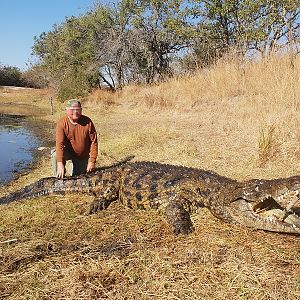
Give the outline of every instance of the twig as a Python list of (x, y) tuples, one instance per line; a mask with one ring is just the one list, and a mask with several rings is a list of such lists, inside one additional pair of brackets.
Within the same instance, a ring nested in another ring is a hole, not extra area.
[(14, 239), (12, 239), (0, 242), (2, 244), (10, 244), (18, 241), (16, 238)]

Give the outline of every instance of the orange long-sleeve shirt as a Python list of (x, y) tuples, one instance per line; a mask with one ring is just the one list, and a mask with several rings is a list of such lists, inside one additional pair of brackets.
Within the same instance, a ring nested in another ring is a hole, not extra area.
[(59, 120), (56, 127), (56, 158), (58, 162), (63, 162), (64, 158), (64, 151), (67, 150), (70, 154), (75, 156), (81, 159), (88, 158), (90, 162), (95, 162), (98, 154), (98, 150), (97, 133), (93, 123), (87, 116), (81, 115), (76, 125), (72, 124), (67, 115)]

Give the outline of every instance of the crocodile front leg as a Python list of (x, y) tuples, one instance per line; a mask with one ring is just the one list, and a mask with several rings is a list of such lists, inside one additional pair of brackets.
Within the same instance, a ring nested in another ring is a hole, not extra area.
[(90, 204), (90, 208), (88, 214), (92, 214), (97, 212), (103, 210), (107, 209), (112, 202), (116, 200), (110, 199), (96, 199)]
[(179, 202), (175, 201), (171, 201), (167, 206), (165, 210), (166, 216), (168, 222), (173, 228), (173, 232), (176, 234), (188, 234), (194, 231), (194, 229), (193, 224), (191, 220), (190, 215), (187, 210), (184, 209), (183, 205)]
[(107, 209), (111, 203), (118, 200), (119, 198), (119, 191), (117, 187), (112, 186), (112, 187), (107, 188), (104, 192), (96, 194), (96, 199), (90, 204), (90, 208), (89, 209), (88, 214), (92, 214), (97, 212), (103, 210)]

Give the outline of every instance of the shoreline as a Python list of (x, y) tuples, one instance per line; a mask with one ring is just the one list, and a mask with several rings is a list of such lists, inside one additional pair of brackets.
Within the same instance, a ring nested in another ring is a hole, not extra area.
[[(28, 149), (28, 152), (30, 152), (32, 157), (30, 161), (23, 166), (18, 170), (11, 170), (10, 174), (12, 178), (5, 180), (0, 184), (0, 188), (2, 189), (8, 186), (12, 186), (21, 178), (37, 170), (43, 161), (50, 161), (50, 150), (54, 144), (54, 139), (52, 131), (53, 129), (53, 123), (46, 121), (41, 118), (32, 115), (26, 114), (11, 114), (3, 113), (3, 111), (0, 111), (0, 116), (10, 118), (10, 120), (16, 119), (16, 124), (19, 124), (30, 132), (30, 134), (36, 138), (38, 142), (38, 146)], [(2, 122), (5, 121), (2, 117)]]

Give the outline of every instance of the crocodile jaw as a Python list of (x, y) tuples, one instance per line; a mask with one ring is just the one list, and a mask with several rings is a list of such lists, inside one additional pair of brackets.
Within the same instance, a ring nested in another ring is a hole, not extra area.
[(281, 221), (281, 214), (284, 210), (277, 208), (271, 208), (263, 212), (255, 212), (252, 204), (243, 198), (240, 198), (230, 204), (228, 208), (231, 217), (233, 222), (249, 227), (257, 229), (282, 233), (300, 234), (300, 217), (294, 214), (290, 214)]

